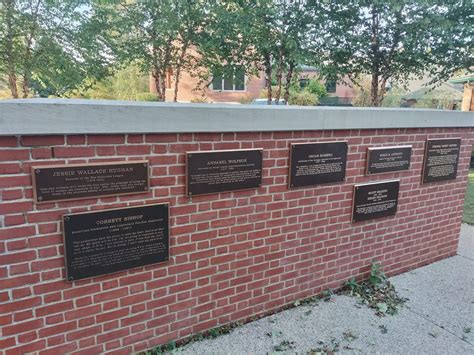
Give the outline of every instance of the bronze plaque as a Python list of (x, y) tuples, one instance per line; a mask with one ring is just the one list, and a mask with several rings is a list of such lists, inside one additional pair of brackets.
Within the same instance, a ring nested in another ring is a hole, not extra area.
[(116, 162), (62, 165), (40, 166), (36, 166), (32, 167), (32, 171), (34, 198), (37, 203), (39, 203), (105, 196), (140, 193), (149, 191), (148, 161), (135, 161), (133, 162)]
[(407, 145), (405, 146), (384, 147), (368, 148), (366, 172), (367, 175), (382, 173), (401, 171), (409, 170), (412, 150), (412, 146)]
[(359, 184), (354, 186), (353, 201), (352, 222), (357, 222), (394, 215), (397, 210), (400, 180), (392, 180), (392, 181), (374, 182), (375, 183)]
[(425, 183), (456, 179), (457, 175), (458, 166), (461, 142), (461, 138), (457, 138), (453, 139), (428, 139), (425, 146), (425, 152), (423, 168), (422, 182)]
[(202, 195), (228, 191), (256, 188), (261, 187), (262, 175), (262, 161), (263, 149), (243, 149), (241, 150), (226, 150), (216, 151), (188, 152), (186, 156), (186, 190), (188, 196)]
[(65, 262), (68, 281), (72, 281), (116, 272), (160, 262), (167, 261), (169, 257), (169, 204), (148, 205), (74, 214), (63, 215), (63, 232), (65, 247)]
[(302, 143), (297, 143), (291, 144), (290, 153), (290, 165), (289, 188), (295, 187), (308, 186), (336, 182), (340, 182), (345, 180), (348, 144), (345, 140), (341, 142)]

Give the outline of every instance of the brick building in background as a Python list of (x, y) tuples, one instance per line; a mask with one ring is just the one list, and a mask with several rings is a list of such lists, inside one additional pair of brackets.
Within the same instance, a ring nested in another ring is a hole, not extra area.
[[(178, 102), (188, 102), (203, 98), (203, 94), (208, 102), (234, 103), (238, 103), (259, 98), (261, 92), (265, 87), (265, 79), (262, 71), (259, 76), (246, 76), (242, 73), (236, 73), (233, 79), (228, 79), (220, 77), (214, 78), (211, 84), (203, 91), (198, 88), (199, 84), (199, 79), (193, 76), (188, 72), (183, 72), (182, 76), (179, 83), (178, 98)], [(341, 102), (350, 103), (354, 95), (354, 91), (352, 87), (344, 84), (332, 82), (325, 84), (328, 92), (328, 97), (333, 98), (330, 102), (337, 102), (339, 97)], [(318, 76), (318, 72), (316, 68), (308, 66), (303, 66), (299, 74), (300, 86), (304, 86), (311, 79)], [(166, 101), (172, 101), (174, 94), (174, 78), (172, 73), (168, 73), (166, 81)], [(150, 92), (156, 93), (153, 79), (150, 75)]]

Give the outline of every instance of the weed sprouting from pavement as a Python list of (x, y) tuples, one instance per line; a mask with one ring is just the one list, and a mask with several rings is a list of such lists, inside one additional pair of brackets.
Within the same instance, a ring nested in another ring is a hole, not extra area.
[(360, 298), (362, 303), (375, 310), (377, 315), (382, 316), (387, 315), (385, 314), (393, 315), (397, 313), (399, 307), (405, 303), (407, 299), (398, 295), (393, 284), (391, 284), (382, 270), (381, 265), (375, 262), (372, 262), (370, 276), (368, 280), (362, 282), (358, 282), (353, 278), (345, 284), (349, 295)]

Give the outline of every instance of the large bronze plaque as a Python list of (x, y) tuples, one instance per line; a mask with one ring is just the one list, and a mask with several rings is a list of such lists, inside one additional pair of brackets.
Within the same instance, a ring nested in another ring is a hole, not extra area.
[(461, 142), (461, 138), (457, 138), (453, 139), (428, 139), (425, 146), (425, 151), (422, 182), (427, 183), (447, 180), (456, 179), (458, 167), (459, 157)]
[(125, 162), (78, 164), (64, 165), (38, 166), (32, 167), (34, 199), (38, 203), (105, 196), (138, 193), (142, 193), (149, 190), (148, 166), (148, 161), (139, 161), (135, 162)]
[(65, 247), (65, 262), (68, 281), (72, 281), (116, 272), (160, 262), (167, 261), (169, 257), (169, 221), (168, 204), (151, 205), (65, 215), (63, 217), (63, 232)]
[(408, 145), (404, 146), (384, 147), (368, 148), (366, 172), (367, 175), (399, 171), (409, 170), (412, 150), (412, 146)]
[(344, 181), (345, 177), (348, 147), (346, 140), (341, 142), (304, 143), (299, 143), (291, 144), (290, 153), (290, 167), (289, 188), (296, 187), (307, 186)]
[(216, 151), (188, 152), (186, 156), (186, 185), (187, 195), (191, 196), (246, 189), (261, 187), (262, 173), (262, 149), (243, 149), (241, 150), (226, 150)]
[(354, 185), (353, 202), (352, 222), (357, 222), (394, 215), (397, 210), (400, 180), (393, 180), (391, 181), (387, 181), (363, 184)]

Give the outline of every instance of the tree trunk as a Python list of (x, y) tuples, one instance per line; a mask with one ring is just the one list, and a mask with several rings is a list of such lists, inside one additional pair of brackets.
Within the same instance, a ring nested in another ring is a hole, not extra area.
[(290, 94), (289, 89), (290, 91), (291, 82), (293, 77), (295, 66), (296, 68), (296, 64), (294, 61), (290, 61), (288, 71), (286, 77), (284, 98), (285, 104), (288, 104)]
[(5, 54), (4, 56), (6, 64), (6, 71), (8, 79), (8, 86), (11, 92), (12, 98), (18, 98), (17, 77), (16, 75), (14, 47), (14, 33), (13, 24), (14, 0), (5, 0), (5, 16), (6, 20), (5, 29)]
[(272, 72), (271, 61), (271, 57), (269, 53), (268, 52), (265, 56), (264, 60), (265, 74), (267, 93), (267, 104), (271, 106), (272, 100), (272, 95), (271, 80)]
[(373, 3), (371, 17), (372, 17), (371, 32), (371, 45), (372, 57), (371, 90), (371, 105), (377, 107), (380, 105), (379, 94), (379, 86), (380, 66), (381, 54), (379, 50), (379, 39), (378, 35), (379, 25), (379, 17), (378, 10)]
[(186, 56), (186, 53), (188, 44), (186, 42), (183, 46), (182, 51), (177, 64), (176, 69), (175, 79), (174, 92), (173, 102), (177, 102), (177, 98), (178, 94), (180, 77), (182, 67), (184, 64), (184, 60)]
[(11, 92), (12, 97), (14, 98), (18, 98), (17, 79), (14, 70), (9, 70), (8, 77), (8, 85)]
[(161, 73), (161, 99), (160, 101), (164, 102), (166, 99), (166, 70), (168, 69), (164, 69)]
[(277, 90), (275, 94), (275, 104), (278, 104), (280, 99), (281, 93), (282, 84), (283, 68), (283, 52), (281, 48), (280, 47), (279, 54), (279, 58), (277, 68), (276, 78), (277, 82)]
[(157, 96), (158, 101), (163, 101), (163, 96), (161, 90), (161, 77), (158, 69), (156, 68), (154, 68), (152, 72), (152, 76), (154, 81), (154, 84)]
[(30, 92), (29, 83), (29, 79), (28, 74), (24, 73), (23, 76), (22, 88), (23, 94), (23, 98), (28, 98), (29, 92)]
[(379, 77), (377, 73), (372, 73), (371, 88), (371, 105), (377, 107), (379, 106)]

